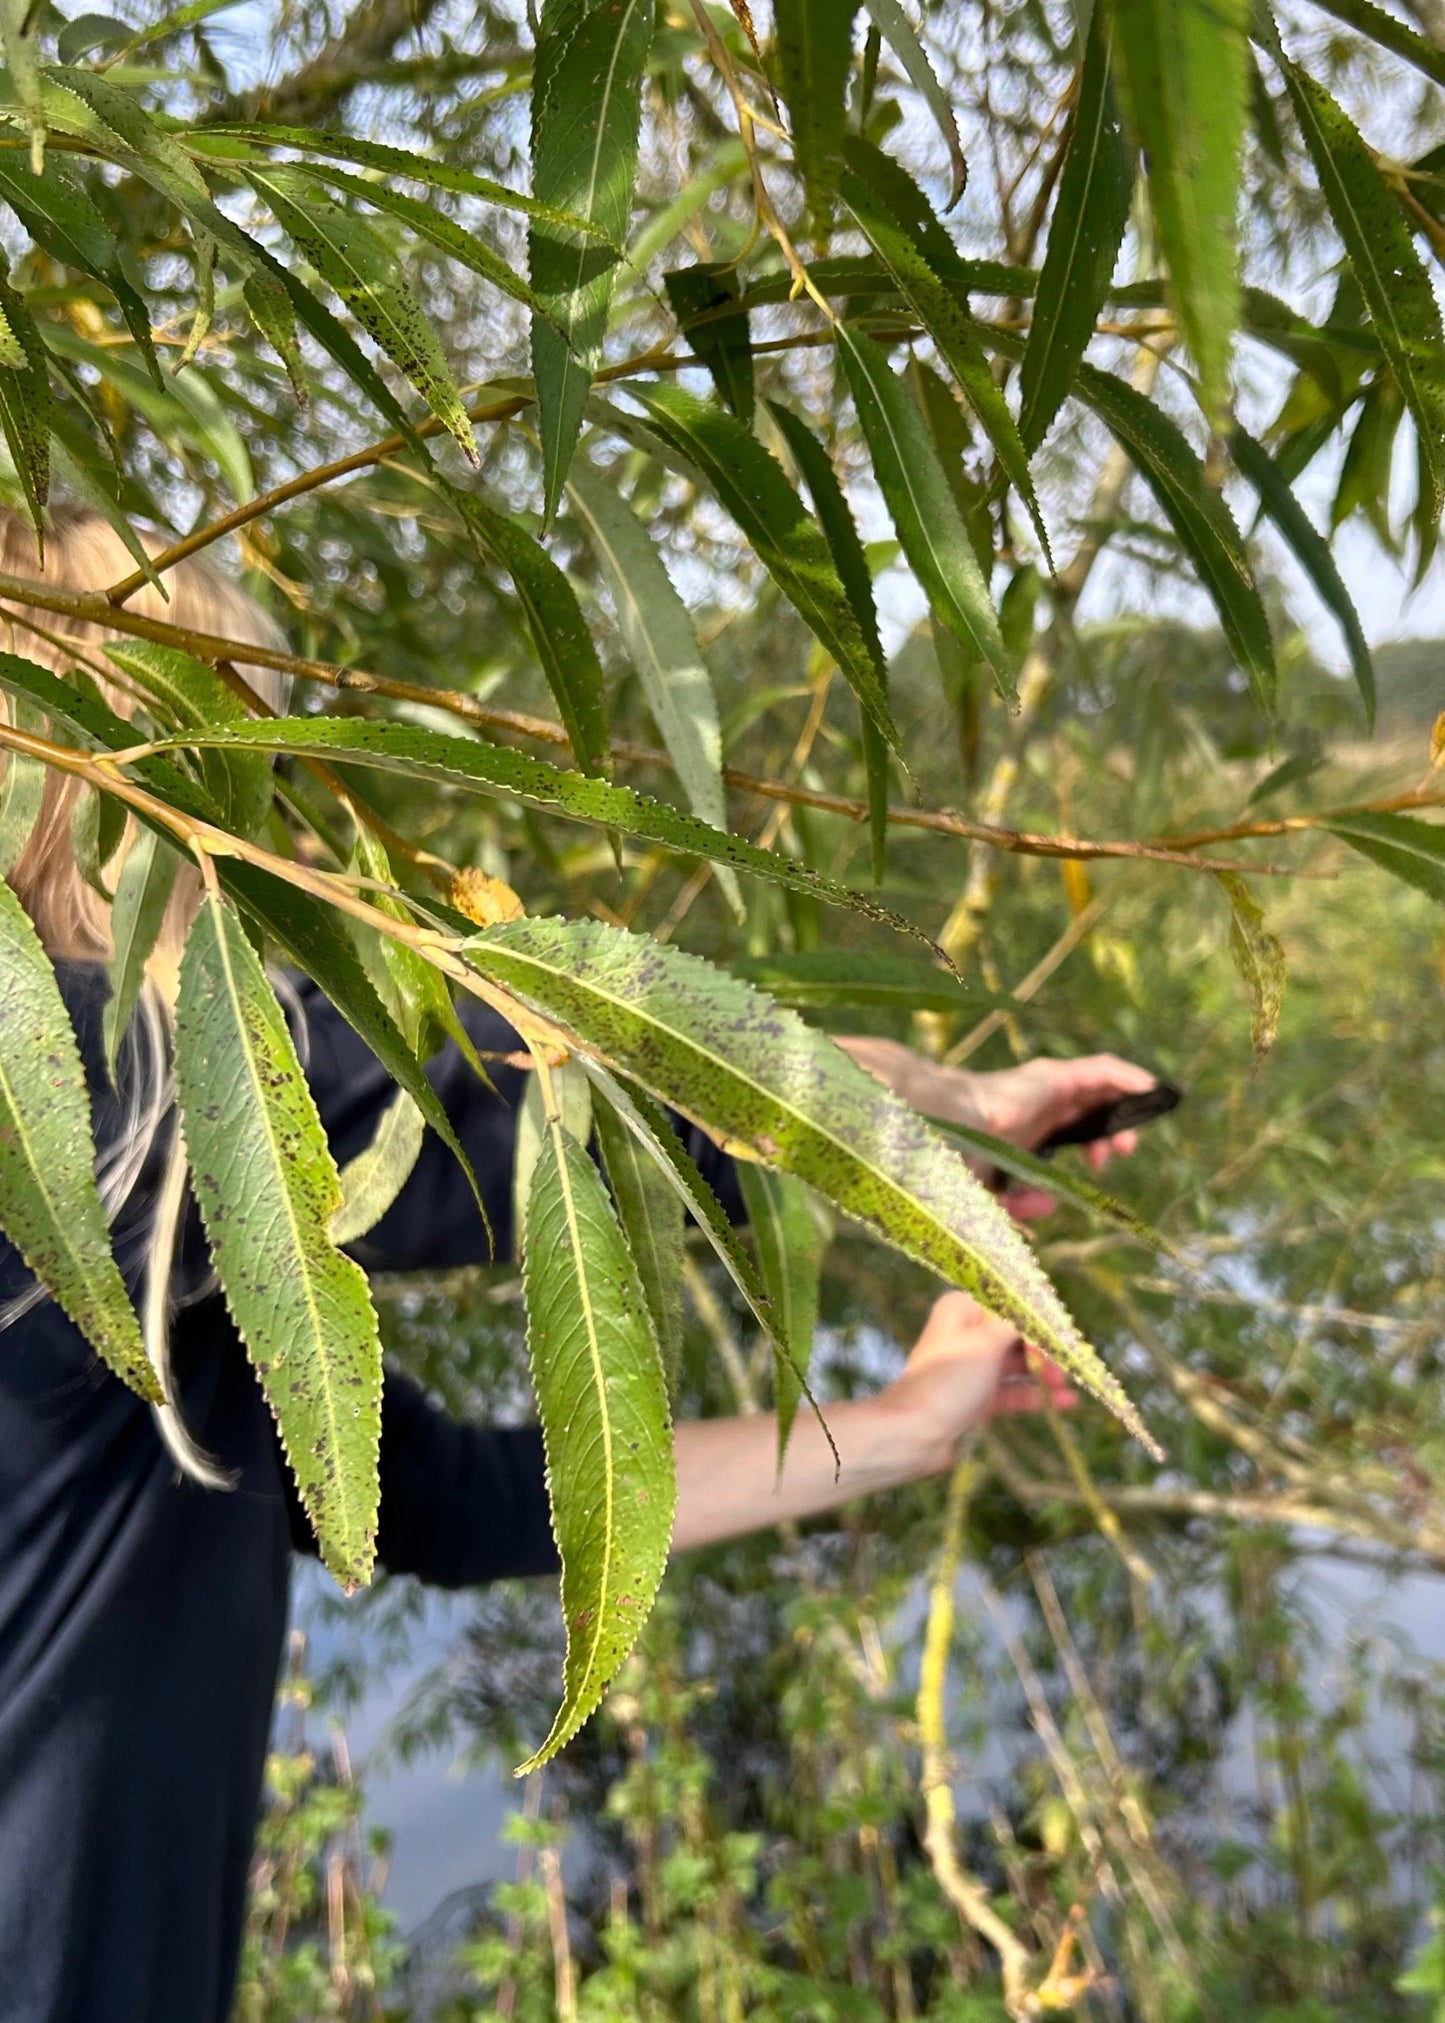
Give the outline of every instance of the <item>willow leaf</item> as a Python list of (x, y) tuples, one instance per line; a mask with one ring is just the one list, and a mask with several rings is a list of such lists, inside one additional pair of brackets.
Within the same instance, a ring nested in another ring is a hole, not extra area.
[(853, 59), (852, 38), (858, 0), (775, 0), (776, 61), (779, 90), (788, 108), (794, 158), (803, 181), (812, 217), (821, 232), (825, 230), (837, 181), (837, 165), (845, 128), (845, 99)]
[(1115, 24), (1109, 4), (1094, 7), (1085, 45), (1073, 118), (1020, 377), (1020, 435), (1031, 451), (1044, 440), (1082, 360), (1110, 286), (1129, 216), (1134, 178), (1133, 158), (1123, 136), (1111, 81)]
[(124, 272), (118, 243), (98, 208), (61, 158), (52, 152), (38, 178), (9, 151), (0, 151), (0, 196), (13, 209), (34, 242), (54, 258), (102, 282), (116, 298), (128, 328), (155, 379), (160, 380), (151, 337), (150, 320), (144, 302)]
[(567, 1639), (563, 1700), (545, 1742), (517, 1771), (525, 1775), (551, 1758), (588, 1719), (631, 1648), (653, 1604), (666, 1562), (675, 1510), (676, 1486), (665, 1375), (637, 1273), (597, 1169), (583, 1147), (553, 1119), (538, 1160), (528, 1204), (524, 1265), (529, 1353), (542, 1426), (554, 1529), (562, 1562), (562, 1599)]
[(668, 298), (682, 332), (687, 336), (694, 353), (708, 368), (718, 393), (730, 410), (746, 424), (751, 424), (755, 405), (753, 362), (747, 309), (732, 307), (740, 293), (735, 265), (703, 262), (667, 273), (664, 277)]
[[(3, 774), (0, 778), (0, 878), (7, 877), (23, 855), (41, 812), (48, 770), (42, 761), (11, 751), (5, 754)], [(43, 730), (45, 720), (19, 703), (12, 712), (12, 720), (23, 730)]]
[(1409, 63), (1438, 85), (1445, 85), (1445, 51), (1418, 31), (1370, 0), (1316, 0), (1323, 10), (1353, 28), (1374, 43)]
[(17, 99), (24, 113), (30, 136), (30, 167), (37, 176), (43, 171), (46, 130), (40, 69), (36, 47), (36, 31), (40, 11), (33, 0), (0, 0), (0, 44)]
[(582, 218), (460, 166), (387, 144), (323, 129), (259, 124), (211, 125), (188, 137), (188, 145), (202, 152), (210, 139), (241, 140), (269, 147), (283, 146), (307, 155), (338, 159), (419, 182), (429, 188), (472, 197), (543, 220), (563, 230), (599, 236), (597, 229)]
[(899, 1248), (958, 1284), (1064, 1366), (1142, 1438), (1147, 1438), (1124, 1392), (1074, 1326), (1023, 1238), (954, 1150), (828, 1039), (731, 976), (694, 957), (597, 923), (526, 920), (490, 930), (468, 943), (466, 958), (477, 971), (559, 1030), (569, 1046), (636, 1077), (657, 1097), (773, 1166), (792, 1173)]
[[(728, 827), (719, 723), (711, 679), (700, 652), (690, 615), (672, 583), (654, 542), (627, 503), (581, 458), (568, 475), (569, 497), (608, 584), (622, 637), (651, 712), (695, 816), (718, 831)], [(734, 872), (721, 866), (717, 880), (735, 914), (742, 919), (743, 904)]]
[(652, 431), (704, 481), (737, 524), (767, 571), (828, 651), (882, 737), (901, 758), (899, 738), (872, 659), (820, 528), (805, 510), (775, 458), (730, 414), (674, 386), (644, 386), (633, 389), (645, 408)]
[(1364, 813), (1337, 819), (1328, 825), (1332, 832), (1388, 872), (1419, 889), (1438, 902), (1445, 903), (1445, 829), (1414, 818), (1390, 813)]
[(755, 1163), (739, 1162), (737, 1174), (757, 1250), (761, 1276), (775, 1319), (775, 1326), (789, 1352), (775, 1356), (775, 1400), (778, 1436), (778, 1464), (780, 1471), (807, 1376), (817, 1321), (823, 1251), (822, 1236), (803, 1182)]
[(837, 325), (839, 352), (872, 458), (877, 479), (905, 552), (937, 618), (978, 658), (989, 665), (1001, 693), (1012, 702), (1016, 696), (1012, 670), (986, 583), (921, 411), (905, 383), (894, 374), (883, 349), (854, 325)]
[(533, 187), (542, 203), (585, 220), (589, 233), (566, 230), (534, 218), (529, 231), (530, 277), (551, 321), (533, 317), (532, 348), (544, 466), (544, 523), (549, 523), (560, 502), (604, 336), (619, 264), (611, 248), (627, 238), (637, 161), (641, 81), (655, 21), (651, 0), (544, 0), (538, 25), (532, 100)]
[[(965, 300), (943, 280), (927, 257), (923, 247), (946, 235), (937, 221), (914, 242), (866, 178), (850, 169), (841, 182), (844, 202), (878, 254), (891, 280), (926, 330), (992, 444), (1001, 467), (1025, 503), (1046, 558), (1052, 568), (1049, 542), (1029, 468), (1028, 454), (1014, 418), (995, 379)], [(848, 160), (873, 167), (884, 158), (880, 151), (856, 141), (850, 145)], [(916, 191), (915, 215), (926, 199)]]
[(938, 78), (915, 29), (897, 0), (865, 0), (867, 12), (903, 67), (909, 79), (925, 101), (947, 146), (951, 172), (949, 208), (958, 203), (967, 181), (967, 164), (951, 100)]
[(1416, 424), (1426, 488), (1421, 510), (1426, 519), (1437, 520), (1445, 503), (1445, 336), (1434, 292), (1396, 198), (1384, 180), (1365, 141), (1341, 107), (1312, 76), (1281, 53), (1279, 60), (1296, 116), (1335, 226), (1342, 240), (1377, 333)]
[(176, 1016), (175, 1071), (183, 1130), (193, 1185), (224, 1296), (262, 1384), (325, 1565), (349, 1588), (370, 1577), (376, 1538), (382, 1369), (376, 1318), (362, 1271), (336, 1249), (326, 1230), (342, 1199), (340, 1180), (281, 1008), (233, 907), (215, 894), (204, 903), (186, 942)]
[(341, 1203), (329, 1222), (328, 1232), (331, 1242), (340, 1248), (355, 1242), (374, 1227), (390, 1209), (413, 1171), (420, 1153), (425, 1131), (425, 1119), (410, 1096), (398, 1089), (382, 1113), (371, 1141), (340, 1172)]
[(600, 661), (572, 585), (527, 530), (476, 495), (448, 487), (448, 495), (481, 549), (509, 571), (543, 670), (580, 768), (587, 773), (610, 771), (605, 683)]
[(180, 866), (175, 851), (152, 831), (141, 831), (127, 853), (115, 891), (110, 920), (113, 954), (110, 966), (110, 993), (103, 1016), (103, 1040), (108, 1068), (114, 1082), (120, 1048), (144, 982), (146, 965), (155, 946)]
[(1151, 209), (1181, 330), (1197, 366), (1206, 414), (1216, 423), (1229, 407), (1231, 344), (1239, 315), (1237, 235), (1240, 165), (1249, 93), (1249, 0), (1110, 0), (1115, 29), (1115, 61), (1129, 124), (1146, 160)]
[[(871, 656), (880, 688), (887, 694), (888, 670), (878, 631), (871, 572), (860, 536), (826, 449), (796, 415), (780, 403), (769, 402), (769, 409), (807, 488), (838, 573)], [(870, 718), (863, 716), (863, 750), (869, 807), (872, 870), (875, 885), (881, 885), (886, 871), (889, 781), (888, 752)]]
[(159, 1384), (147, 1359), (138, 1322), (113, 1256), (105, 1215), (96, 1185), (89, 1096), (77, 1041), (53, 969), (32, 923), (9, 886), (0, 881), (0, 1228), (34, 1275), (113, 1371), (143, 1397), (159, 1399)]
[(679, 1193), (660, 1170), (614, 1105), (600, 1094), (592, 1113), (614, 1206), (636, 1269), (664, 1366), (670, 1396), (675, 1390), (682, 1349), (682, 1292), (684, 1253), (684, 1209)]
[(801, 893), (856, 912), (933, 946), (920, 929), (863, 894), (841, 885), (799, 861), (717, 830), (666, 804), (605, 781), (562, 770), (518, 751), (393, 722), (312, 717), (207, 727), (183, 732), (165, 742), (179, 746), (299, 753), (328, 752), (340, 760), (421, 777), (438, 778), (468, 790), (509, 794), (525, 803), (757, 875)]
[(1250, 996), (1252, 1053), (1256, 1071), (1275, 1043), (1287, 976), (1286, 956), (1280, 940), (1266, 927), (1264, 912), (1241, 877), (1226, 873), (1217, 875), (1231, 906), (1229, 945), (1231, 959)]
[(0, 423), (21, 483), (39, 547), (43, 545), (43, 518), (50, 485), (50, 433), (52, 402), (45, 345), (24, 299), (0, 278), (0, 310), (22, 353), (23, 365), (0, 370)]
[(1177, 1250), (1160, 1232), (1123, 1203), (1072, 1171), (993, 1135), (948, 1119), (935, 1119), (935, 1127), (967, 1149), (979, 1161), (1110, 1224), (1155, 1251), (1177, 1259)]
[(407, 224), (415, 234), (530, 309), (546, 314), (531, 288), (507, 261), (476, 235), (433, 206), (394, 188), (389, 182), (359, 178), (337, 168), (309, 163), (309, 172), (319, 180)]
[(1376, 691), (1372, 658), (1356, 608), (1341, 577), (1328, 542), (1315, 529), (1293, 489), (1267, 450), (1243, 429), (1236, 427), (1230, 439), (1231, 453), (1237, 467), (1256, 492), (1264, 513), (1273, 521), (1322, 600), (1340, 624), (1370, 730), (1375, 725)]
[(474, 465), (478, 460), (473, 431), (441, 344), (385, 243), (365, 221), (318, 197), (306, 175), (292, 168), (251, 166), (247, 176), (289, 238), (418, 392)]
[(584, 1148), (590, 1141), (592, 1129), (592, 1101), (589, 1080), (581, 1065), (569, 1059), (549, 1070), (549, 1087), (538, 1072), (530, 1073), (516, 1117), (512, 1175), (513, 1225), (518, 1259), (522, 1258), (532, 1184), (548, 1133), (548, 1101), (552, 1102), (564, 1130)]
[(780, 1001), (804, 1010), (852, 1010), (866, 1006), (907, 1011), (942, 1011), (1009, 1009), (1015, 1002), (1007, 996), (986, 992), (971, 983), (962, 987), (941, 969), (924, 961), (858, 951), (823, 950), (740, 959), (729, 964), (735, 974)]
[[(246, 705), (210, 665), (177, 648), (140, 638), (107, 642), (105, 654), (158, 707), (160, 720), (180, 728), (216, 722), (245, 722), (250, 720)], [(269, 761), (264, 755), (208, 753), (201, 754), (202, 779), (215, 802), (222, 826), (248, 839), (257, 834), (272, 803), (273, 785)]]

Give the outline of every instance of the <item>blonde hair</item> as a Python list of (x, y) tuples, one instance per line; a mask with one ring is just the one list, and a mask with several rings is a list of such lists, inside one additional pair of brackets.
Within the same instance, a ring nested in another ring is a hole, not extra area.
[[(186, 1165), (174, 1104), (170, 1059), (171, 981), (202, 891), (199, 873), (182, 864), (151, 959), (117, 1079), (125, 1116), (122, 1128), (99, 1154), (97, 1181), (109, 1221), (114, 1222), (130, 1198), (168, 1122), (173, 1119), (162, 1179), (151, 1218), (141, 1310), (143, 1337), (167, 1402), (152, 1409), (166, 1447), (183, 1472), (212, 1487), (231, 1487), (232, 1479), (192, 1440), (176, 1410), (169, 1352), (172, 1269), (184, 1212)], [(72, 819), (84, 785), (54, 770), (47, 775), (36, 826), (7, 880), (30, 916), (51, 959), (106, 961), (113, 954), (109, 902), (84, 879), (73, 854)], [(133, 572), (133, 556), (106, 522), (89, 511), (58, 508), (47, 529), (43, 567), (30, 528), (14, 513), (0, 507), (0, 571), (57, 588), (94, 594)], [(186, 560), (166, 573), (169, 602), (148, 582), (128, 600), (128, 609), (192, 630), (277, 649), (284, 644), (275, 625), (243, 591), (203, 560)], [(82, 665), (116, 713), (129, 720), (137, 698), (103, 656), (104, 643), (118, 634), (65, 614), (2, 612), (4, 645), (65, 679)], [(235, 666), (263, 705), (284, 711), (289, 697), (289, 677), (238, 658)], [(47, 1297), (38, 1283), (0, 1310), (0, 1331)], [(130, 819), (106, 871), (111, 891), (138, 832)], [(9, 703), (0, 695), (0, 718), (9, 721)], [(142, 536), (150, 553), (162, 544)]]
[[(71, 842), (72, 816), (84, 786), (73, 778), (53, 771), (47, 778), (39, 816), (24, 852), (7, 877), (53, 959), (107, 960), (112, 953), (109, 904), (79, 874)], [(133, 572), (133, 557), (117, 534), (93, 512), (60, 508), (47, 531), (44, 568), (39, 565), (33, 532), (15, 513), (0, 508), (0, 572), (45, 583), (47, 587), (94, 594)], [(192, 558), (166, 573), (169, 602), (148, 582), (126, 602), (129, 610), (188, 629), (276, 649), (284, 644), (275, 625), (241, 589), (204, 561)], [(27, 617), (6, 610), (0, 634), (9, 650), (65, 678), (78, 663), (86, 667), (110, 707), (127, 720), (135, 713), (136, 697), (104, 659), (103, 644), (119, 634), (67, 615), (37, 611)], [(176, 955), (198, 901), (200, 884), (194, 868), (183, 866), (157, 946), (162, 958)], [(289, 678), (275, 670), (238, 662), (237, 669), (263, 703), (284, 711), (289, 695)], [(112, 890), (136, 832), (131, 822), (107, 868)], [(142, 537), (149, 552), (158, 552), (161, 543)]]

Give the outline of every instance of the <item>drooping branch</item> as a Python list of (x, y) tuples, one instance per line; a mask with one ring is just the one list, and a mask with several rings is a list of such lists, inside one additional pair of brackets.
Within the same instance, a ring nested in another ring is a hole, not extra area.
[(325, 124), (335, 116), (351, 91), (377, 73), (405, 40), (423, 29), (440, 5), (440, 0), (360, 0), (339, 30), (293, 72), (278, 81), (230, 96), (213, 109), (210, 118), (219, 122), (269, 121), (278, 124)]

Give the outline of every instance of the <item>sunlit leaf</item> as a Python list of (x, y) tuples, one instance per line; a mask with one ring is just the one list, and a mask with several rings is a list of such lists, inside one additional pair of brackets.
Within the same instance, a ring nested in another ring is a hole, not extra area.
[(549, 523), (560, 502), (607, 323), (619, 263), (610, 248), (627, 239), (637, 158), (641, 80), (655, 17), (650, 0), (544, 0), (538, 21), (532, 97), (533, 190), (541, 203), (584, 219), (598, 236), (567, 230), (534, 218), (529, 235), (531, 285), (552, 320), (533, 318), (532, 347), (544, 465), (544, 521)]
[(990, 667), (1001, 693), (1010, 701), (1016, 696), (1013, 675), (988, 589), (921, 412), (908, 387), (894, 373), (882, 348), (852, 324), (838, 325), (839, 351), (872, 457), (876, 476), (905, 552), (938, 620)]
[(479, 972), (557, 1028), (569, 1045), (637, 1077), (656, 1095), (763, 1160), (808, 1182), (830, 1201), (971, 1294), (1057, 1360), (1143, 1438), (1139, 1419), (1123, 1392), (1076, 1329), (1010, 1219), (937, 1134), (825, 1037), (734, 978), (687, 954), (596, 923), (527, 920), (491, 930), (468, 943), (467, 958)]
[[(570, 469), (568, 488), (571, 503), (599, 563), (612, 598), (621, 634), (650, 710), (695, 815), (715, 829), (727, 830), (728, 822), (722, 771), (721, 737), (711, 679), (700, 652), (689, 613), (672, 583), (654, 542), (626, 502), (581, 458)], [(741, 919), (744, 908), (734, 872), (721, 866), (717, 880), (735, 913)]]
[(1328, 826), (1333, 833), (1380, 866), (1439, 902), (1445, 903), (1445, 829), (1411, 817), (1386, 812), (1357, 814), (1333, 820)]
[(50, 461), (49, 442), (52, 402), (44, 343), (24, 299), (0, 276), (0, 311), (22, 355), (22, 364), (0, 369), (0, 423), (21, 484), (38, 542), (43, 534), (43, 518), (50, 487)]
[(1232, 338), (1239, 316), (1237, 233), (1240, 163), (1249, 91), (1248, 0), (1109, 0), (1115, 27), (1114, 56), (1128, 120), (1146, 161), (1151, 209), (1181, 331), (1197, 366), (1206, 413), (1217, 423), (1229, 405)]
[(680, 1193), (668, 1180), (614, 1105), (599, 1091), (593, 1107), (593, 1119), (615, 1210), (634, 1263), (667, 1376), (670, 1395), (675, 1389), (682, 1347), (682, 1292), (684, 1253), (684, 1209)]
[(1256, 1071), (1273, 1046), (1277, 1033), (1287, 975), (1285, 951), (1277, 936), (1266, 927), (1264, 913), (1244, 880), (1234, 874), (1218, 874), (1231, 906), (1229, 941), (1230, 956), (1249, 994), (1251, 1010), (1251, 1037)]
[(953, 107), (912, 24), (898, 0), (865, 0), (867, 12), (903, 67), (909, 79), (925, 101), (947, 146), (950, 163), (950, 209), (962, 195), (967, 179), (967, 165)]
[(1383, 179), (1367, 144), (1339, 105), (1313, 76), (1281, 54), (1280, 63), (1299, 125), (1335, 225), (1369, 309), (1370, 316), (1417, 427), (1427, 490), (1421, 512), (1437, 521), (1445, 504), (1445, 335), (1435, 294), (1395, 197)]
[(145, 979), (146, 965), (154, 949), (174, 887), (179, 861), (174, 850), (150, 830), (137, 835), (126, 856), (116, 888), (110, 919), (113, 954), (110, 966), (110, 992), (103, 1017), (103, 1035), (107, 1064), (113, 1081), (121, 1045)]
[(326, 1566), (348, 1587), (367, 1582), (373, 1563), (379, 1494), (378, 1467), (382, 1373), (377, 1324), (362, 1271), (336, 1249), (326, 1231), (342, 1200), (340, 1180), (280, 1006), (233, 908), (217, 896), (204, 903), (187, 940), (176, 1016), (175, 1075), (192, 1183), (227, 1304), (255, 1366)]
[[(250, 713), (241, 697), (221, 679), (213, 667), (176, 648), (140, 638), (107, 642), (105, 655), (157, 705), (158, 720), (178, 728), (250, 720)], [(271, 805), (273, 785), (269, 760), (263, 755), (206, 751), (201, 754), (201, 776), (217, 807), (222, 825), (248, 839), (258, 832)]]
[(159, 378), (153, 350), (149, 315), (142, 299), (124, 271), (118, 241), (87, 192), (54, 150), (48, 155), (39, 177), (12, 152), (0, 149), (0, 196), (15, 212), (34, 241), (56, 259), (102, 282), (114, 295), (133, 338), (154, 377)]
[(421, 1150), (426, 1123), (411, 1097), (398, 1089), (383, 1111), (371, 1141), (340, 1170), (341, 1203), (330, 1219), (328, 1234), (332, 1243), (341, 1248), (358, 1240), (376, 1225), (394, 1203), (411, 1174)]
[(270, 208), (278, 223), (328, 286), (412, 384), (473, 464), (478, 461), (472, 430), (441, 344), (385, 243), (365, 221), (320, 198), (306, 174), (290, 167), (250, 167), (248, 178)]
[(112, 1370), (143, 1397), (160, 1398), (159, 1384), (147, 1360), (137, 1319), (116, 1264), (96, 1183), (89, 1097), (77, 1041), (53, 970), (34, 927), (9, 886), (0, 881), (0, 1228), (36, 1277)]
[(1110, 78), (1116, 29), (1113, 10), (1106, 2), (1093, 8), (1085, 44), (1070, 133), (1020, 376), (1020, 436), (1030, 450), (1042, 443), (1069, 390), (1077, 367), (1082, 360), (1113, 276), (1129, 215), (1134, 179), (1134, 161), (1123, 135)]
[(588, 1719), (637, 1638), (659, 1587), (671, 1537), (676, 1489), (665, 1375), (637, 1273), (596, 1166), (558, 1120), (551, 1119), (534, 1175), (528, 1206), (524, 1259), (529, 1353), (542, 1426), (554, 1527), (562, 1563), (562, 1601), (567, 1638), (563, 1699), (547, 1738), (517, 1773), (527, 1774), (551, 1758)]
[(815, 227), (825, 231), (838, 174), (837, 164), (844, 133), (845, 97), (853, 59), (852, 38), (858, 0), (775, 0), (776, 65), (778, 88), (787, 107), (795, 162), (802, 177)]

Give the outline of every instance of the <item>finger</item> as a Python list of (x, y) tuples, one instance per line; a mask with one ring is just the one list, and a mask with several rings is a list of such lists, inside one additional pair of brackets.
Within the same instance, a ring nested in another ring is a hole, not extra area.
[(1046, 1393), (1042, 1386), (1028, 1381), (1001, 1387), (995, 1395), (990, 1416), (1009, 1416), (1030, 1413), (1040, 1413), (1050, 1409), (1065, 1411), (1073, 1410), (1078, 1402), (1078, 1395), (1071, 1391), (1061, 1396)]
[(1008, 1190), (1004, 1197), (1004, 1204), (1010, 1214), (1016, 1221), (1023, 1222), (1043, 1217), (1055, 1212), (1058, 1204), (1054, 1196), (1042, 1190), (1026, 1187), (1021, 1187)]

